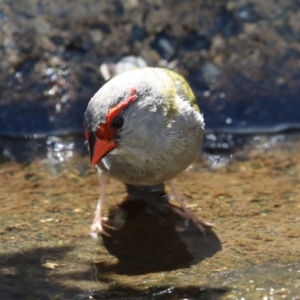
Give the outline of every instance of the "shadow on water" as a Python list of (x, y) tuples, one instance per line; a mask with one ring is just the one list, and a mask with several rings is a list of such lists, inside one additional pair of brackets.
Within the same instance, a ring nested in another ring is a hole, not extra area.
[[(22, 299), (23, 300), (31, 300), (40, 299), (42, 300), (53, 299), (52, 296), (61, 294), (66, 295), (72, 295), (80, 293), (79, 289), (75, 287), (69, 287), (61, 284), (60, 279), (53, 274), (49, 276), (51, 271), (41, 266), (47, 258), (64, 257), (71, 249), (71, 247), (47, 247), (45, 248), (38, 248), (11, 254), (0, 255), (1, 266), (0, 275), (0, 291), (1, 299), (14, 300)], [(73, 273), (71, 274), (63, 274), (67, 278), (78, 278), (82, 279), (85, 275)]]
[(110, 231), (111, 237), (103, 236), (103, 244), (109, 252), (119, 260), (116, 264), (108, 265), (105, 263), (98, 263), (97, 267), (99, 271), (100, 277), (107, 272), (129, 275), (139, 275), (154, 272), (168, 271), (175, 270), (179, 268), (187, 268), (202, 261), (206, 258), (211, 257), (222, 249), (221, 243), (214, 231), (210, 228), (206, 228), (205, 236), (194, 224), (190, 224), (188, 228), (183, 231), (178, 231), (183, 228), (183, 219), (173, 213), (167, 197), (163, 189), (163, 185), (159, 185), (158, 191), (154, 192), (147, 192), (132, 194), (133, 189), (127, 187), (129, 195), (125, 201), (116, 208), (110, 210), (110, 215), (113, 226), (119, 229), (115, 231)]
[(184, 288), (161, 286), (162, 287), (152, 288), (142, 292), (135, 289), (123, 287), (117, 287), (112, 290), (108, 290), (101, 292), (97, 291), (76, 296), (72, 300), (99, 299), (131, 300), (164, 299), (172, 300), (179, 299), (184, 299), (188, 297), (188, 299), (211, 300), (215, 300), (222, 299), (225, 293), (229, 291), (229, 289), (225, 287), (219, 288), (209, 288), (201, 287), (201, 288), (192, 286)]
[(195, 297), (198, 299), (220, 299), (230, 289), (226, 288), (220, 288), (192, 287), (179, 288), (167, 286), (163, 286), (152, 288), (144, 291), (124, 286), (118, 286), (114, 285), (110, 288), (103, 290), (97, 290), (89, 292), (85, 292), (78, 288), (61, 284), (62, 276), (66, 279), (71, 278), (81, 280), (84, 278), (89, 278), (90, 274), (84, 274), (76, 272), (66, 273), (63, 275), (55, 275), (55, 273), (49, 276), (51, 271), (40, 266), (46, 258), (60, 256), (65, 256), (71, 249), (71, 247), (59, 247), (49, 248), (38, 248), (20, 253), (2, 255), (0, 258), (1, 264), (0, 279), (0, 289), (1, 299), (6, 300), (28, 300), (67, 299), (77, 300), (92, 299), (180, 299), (184, 297)]
[(73, 285), (69, 286), (67, 282), (71, 279), (76, 281), (91, 280), (91, 271), (69, 271), (58, 273), (41, 266), (50, 259), (55, 261), (65, 258), (74, 248), (67, 246), (36, 248), (15, 253), (11, 253), (0, 256), (0, 289), (1, 299), (13, 300), (22, 299), (26, 300), (65, 299), (77, 300), (82, 299), (179, 299), (187, 297), (201, 299), (220, 299), (230, 289), (226, 287), (216, 288), (201, 286), (189, 286), (187, 281), (186, 287), (176, 287), (171, 284), (163, 284), (142, 290), (122, 283), (116, 285), (116, 279), (110, 277), (111, 273), (126, 275), (138, 275), (154, 272), (174, 270), (180, 268), (187, 268), (192, 265), (200, 262), (221, 250), (221, 243), (212, 229), (208, 228), (205, 236), (194, 226), (190, 225), (186, 231), (178, 233), (175, 228), (181, 225), (183, 220), (172, 213), (171, 207), (168, 203), (163, 188), (156, 193), (144, 193), (142, 198), (132, 197), (132, 193), (116, 208), (110, 210), (113, 225), (120, 229), (111, 232), (112, 237), (103, 237), (103, 243), (107, 250), (120, 261), (115, 264), (109, 265), (103, 262), (96, 264), (99, 283), (107, 283), (107, 288), (99, 288), (89, 292)]

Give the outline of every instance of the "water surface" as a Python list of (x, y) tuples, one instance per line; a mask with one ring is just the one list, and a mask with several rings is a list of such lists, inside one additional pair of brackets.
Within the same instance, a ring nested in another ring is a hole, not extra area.
[(34, 159), (23, 162), (3, 161), (0, 166), (1, 277), (0, 290), (6, 299), (210, 299), (296, 299), (300, 297), (299, 198), (300, 176), (299, 135), (256, 136), (247, 137), (245, 146), (230, 153), (205, 152), (193, 167), (178, 177), (176, 183), (186, 197), (188, 206), (197, 216), (215, 224), (214, 228), (208, 229), (205, 236), (192, 225), (183, 231), (183, 221), (168, 208), (165, 201), (155, 196), (144, 196), (128, 199), (124, 185), (113, 180), (108, 188), (105, 214), (118, 230), (111, 232), (112, 237), (95, 240), (89, 236), (89, 229), (98, 192), (98, 180), (95, 170), (90, 168), (86, 150), (76, 151), (71, 145), (72, 138), (53, 142)]

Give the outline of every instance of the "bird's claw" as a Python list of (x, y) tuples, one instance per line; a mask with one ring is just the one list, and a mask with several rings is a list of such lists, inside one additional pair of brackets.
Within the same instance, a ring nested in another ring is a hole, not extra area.
[(109, 237), (111, 237), (111, 233), (110, 235), (107, 231), (105, 231), (104, 227), (108, 228), (109, 229), (116, 230), (116, 228), (105, 223), (102, 219), (96, 218), (93, 221), (93, 222), (90, 229), (91, 229), (90, 235), (94, 238), (97, 238), (99, 234), (105, 235)]
[(192, 221), (197, 228), (198, 228), (204, 235), (206, 231), (205, 227), (209, 227), (210, 228), (214, 227), (214, 225), (198, 218), (191, 212), (188, 210), (182, 210), (176, 207), (172, 207), (173, 211), (183, 218), (184, 218), (184, 228), (187, 228), (189, 225), (189, 221)]

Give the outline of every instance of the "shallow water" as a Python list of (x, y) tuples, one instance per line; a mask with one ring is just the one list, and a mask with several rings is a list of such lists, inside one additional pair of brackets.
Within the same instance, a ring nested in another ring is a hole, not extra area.
[[(82, 141), (71, 138), (54, 138), (18, 144), (18, 153), (25, 148), (24, 160), (17, 156), (3, 156), (0, 168), (0, 244), (1, 277), (0, 286), (1, 299), (300, 299), (300, 216), (300, 173), (299, 134), (287, 135), (257, 136), (244, 137), (244, 145), (226, 152), (206, 151), (194, 165), (176, 179), (177, 185), (186, 197), (188, 206), (198, 217), (215, 224), (214, 228), (208, 229), (205, 236), (192, 225), (183, 231), (183, 220), (174, 214), (163, 198), (150, 194), (127, 197), (125, 187), (114, 179), (109, 186), (105, 211), (110, 223), (119, 229), (111, 232), (112, 237), (94, 240), (89, 235), (89, 228), (98, 192), (97, 172), (90, 168), (87, 154)], [(35, 153), (36, 159), (29, 153), (33, 143), (40, 145), (40, 149)], [(3, 149), (12, 149), (10, 141), (1, 142)]]

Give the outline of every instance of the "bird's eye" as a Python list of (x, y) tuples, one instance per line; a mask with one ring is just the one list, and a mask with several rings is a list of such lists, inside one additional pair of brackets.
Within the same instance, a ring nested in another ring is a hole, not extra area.
[(112, 122), (112, 127), (115, 129), (119, 129), (123, 126), (124, 122), (124, 118), (122, 116), (118, 115), (119, 116), (116, 116)]

